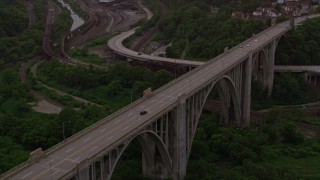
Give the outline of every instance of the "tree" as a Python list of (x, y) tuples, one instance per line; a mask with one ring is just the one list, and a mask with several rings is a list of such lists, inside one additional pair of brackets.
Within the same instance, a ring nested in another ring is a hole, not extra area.
[(299, 132), (297, 130), (293, 123), (289, 122), (286, 122), (281, 129), (281, 135), (283, 138), (283, 142), (287, 143), (298, 144), (302, 143), (304, 140), (304, 139), (303, 135)]
[(154, 75), (153, 85), (153, 89), (156, 89), (162, 86), (167, 83), (171, 80), (173, 79), (173, 75), (167, 71), (165, 70), (159, 70), (161, 71), (157, 71)]
[(8, 137), (4, 136), (0, 136), (0, 145), (1, 143), (0, 150), (0, 174), (1, 174), (13, 167), (26, 160), (28, 157), (29, 156), (28, 152), (23, 149), (22, 146), (15, 143)]

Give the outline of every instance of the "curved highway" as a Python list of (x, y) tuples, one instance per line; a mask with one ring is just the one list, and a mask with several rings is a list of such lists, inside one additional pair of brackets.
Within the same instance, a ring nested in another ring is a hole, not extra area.
[(133, 29), (126, 32), (121, 33), (121, 34), (114, 37), (109, 40), (108, 43), (109, 48), (111, 49), (118, 54), (127, 57), (139, 60), (146, 61), (150, 61), (148, 60), (155, 61), (159, 61), (173, 63), (186, 65), (193, 66), (198, 66), (204, 64), (204, 62), (194, 61), (185, 60), (168, 58), (163, 57), (153, 56), (147, 54), (139, 53), (130, 49), (126, 48), (122, 43), (124, 40), (133, 34), (134, 34), (135, 30), (136, 29)]
[[(108, 43), (109, 48), (113, 50), (116, 53), (123, 56), (134, 59), (138, 60), (147, 61), (156, 61), (172, 63), (181, 64), (191, 66), (197, 66), (205, 64), (206, 62), (195, 61), (179, 59), (167, 58), (153, 56), (146, 54), (137, 52), (132, 50), (125, 47), (122, 42), (127, 38), (133, 34), (134, 34), (135, 30), (136, 29), (133, 29), (126, 32), (121, 33), (121, 34), (114, 37), (109, 40)], [(247, 43), (248, 39), (237, 46), (233, 47), (232, 49), (239, 47), (241, 44), (245, 49), (247, 44), (251, 45), (249, 48), (252, 49), (252, 45), (254, 46), (259, 43), (251, 42), (253, 43)], [(301, 25), (299, 24), (307, 19), (301, 18), (295, 18), (295, 25)], [(288, 22), (283, 22), (285, 23), (280, 23), (274, 28), (283, 26), (287, 28), (291, 28), (286, 26), (288, 26)], [(256, 39), (260, 40), (259, 39), (263, 38), (263, 36), (259, 37), (255, 36), (251, 38), (248, 40)], [(319, 17), (319, 14), (316, 15), (312, 15), (308, 17), (310, 18)], [(266, 31), (264, 34), (268, 34)]]
[(147, 18), (146, 16), (146, 20), (150, 20), (152, 18), (153, 14), (152, 12), (141, 3), (141, 0), (138, 0), (137, 2), (139, 6), (144, 10), (142, 11), (145, 11)]

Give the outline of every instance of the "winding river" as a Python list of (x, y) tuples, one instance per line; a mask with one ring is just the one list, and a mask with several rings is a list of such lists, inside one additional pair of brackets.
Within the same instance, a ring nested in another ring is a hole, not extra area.
[(63, 7), (65, 7), (70, 11), (70, 15), (73, 20), (73, 23), (70, 30), (71, 31), (75, 29), (83, 24), (84, 24), (84, 20), (79, 17), (71, 8), (69, 4), (66, 3), (62, 0), (56, 0), (61, 3)]

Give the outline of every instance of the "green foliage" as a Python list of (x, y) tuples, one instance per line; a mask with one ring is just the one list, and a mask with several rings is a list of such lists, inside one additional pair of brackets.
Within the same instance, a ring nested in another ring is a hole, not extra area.
[(0, 1), (0, 13), (1, 17), (5, 17), (0, 20), (0, 53), (1, 55), (0, 60), (0, 64), (21, 61), (41, 53), (41, 48), (45, 14), (45, 10), (44, 5), (45, 1), (39, 0), (33, 0), (34, 5), (33, 7), (36, 17), (36, 24), (30, 28), (27, 27), (28, 23), (28, 18), (25, 5), (26, 1), (12, 0), (14, 1)]
[[(303, 136), (299, 133), (294, 125), (286, 121), (274, 123), (270, 123), (264, 126), (260, 129), (251, 128), (245, 129), (219, 128), (217, 124), (213, 125), (213, 121), (218, 122), (217, 117), (207, 114), (203, 114), (196, 132), (193, 142), (188, 164), (187, 174), (185, 179), (293, 179), (309, 177), (316, 178), (320, 167), (314, 161), (310, 162), (312, 158), (318, 159), (320, 154), (320, 150), (318, 142), (314, 139), (304, 140)], [(275, 108), (273, 117), (278, 117), (280, 113)], [(312, 170), (308, 171), (308, 163), (313, 166)], [(295, 167), (294, 164), (286, 165), (294, 160), (297, 165)], [(301, 112), (296, 112), (297, 116), (301, 116)], [(205, 125), (212, 123), (213, 126)], [(282, 112), (282, 119), (284, 117)], [(298, 165), (300, 169), (296, 168)]]
[(271, 99), (266, 98), (267, 96), (267, 88), (262, 85), (262, 83), (253, 80), (251, 83), (251, 109), (254, 110), (258, 110), (266, 108), (271, 106), (272, 104), (272, 103)]
[(315, 97), (315, 96), (310, 95), (308, 91), (308, 85), (303, 76), (296, 75), (288, 73), (282, 73), (280, 74), (276, 74), (273, 88), (273, 92), (272, 97), (277, 103), (278, 104), (300, 104), (309, 101), (314, 101)]
[(70, 11), (66, 8), (60, 8), (62, 9), (61, 13), (57, 18), (54, 23), (52, 31), (52, 38), (54, 43), (58, 43), (63, 35), (68, 32), (69, 32), (72, 24), (72, 19), (70, 16)]
[[(13, 0), (11, 1), (1, 1), (0, 4), (0, 16), (2, 17), (7, 17), (0, 20), (0, 37), (10, 36), (14, 36), (26, 29), (28, 24), (28, 17), (25, 6), (25, 1)], [(14, 19), (14, 21), (11, 20)]]
[(210, 14), (206, 8), (200, 3), (189, 3), (176, 9), (160, 19), (160, 23), (159, 27), (162, 34), (157, 37), (163, 37), (164, 39), (168, 39), (173, 43), (167, 50), (167, 55), (170, 57), (179, 57), (188, 44), (186, 55), (187, 58), (203, 58), (207, 59), (222, 53), (224, 48), (234, 46), (246, 39), (252, 36), (252, 34), (259, 32), (265, 28), (263, 21), (251, 19), (247, 20), (234, 19), (230, 19), (230, 14), (219, 13), (217, 14)]
[(320, 18), (313, 18), (309, 19), (302, 24), (304, 25), (290, 31), (285, 37), (281, 38), (278, 47), (277, 45), (276, 58), (276, 64), (293, 65), (320, 65), (320, 36), (318, 32), (320, 25)]
[(146, 68), (136, 67), (131, 67), (124, 63), (117, 63), (111, 66), (107, 72), (99, 70), (67, 65), (61, 63), (57, 61), (52, 61), (48, 62), (45, 62), (40, 65), (38, 71), (39, 79), (53, 86), (58, 86), (68, 92), (91, 100), (100, 104), (106, 105), (111, 108), (112, 106), (111, 112), (122, 107), (131, 101), (131, 94), (133, 100), (134, 100), (141, 96), (144, 90), (149, 87), (156, 89), (173, 79), (173, 75), (163, 69), (154, 73)]
[(0, 145), (1, 143), (0, 150), (0, 174), (4, 173), (7, 170), (19, 164), (27, 159), (29, 155), (27, 151), (26, 151), (19, 145), (13, 142), (12, 141), (9, 137), (4, 137), (0, 135)]
[(304, 138), (302, 134), (296, 130), (296, 127), (291, 123), (287, 122), (282, 128), (280, 132), (283, 138), (283, 142), (288, 143), (299, 144), (303, 142), (304, 140)]

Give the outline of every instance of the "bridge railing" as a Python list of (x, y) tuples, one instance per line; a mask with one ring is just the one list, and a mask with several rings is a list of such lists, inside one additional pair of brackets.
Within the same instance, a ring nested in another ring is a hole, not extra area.
[(131, 131), (126, 134), (116, 141), (115, 141), (111, 144), (105, 149), (101, 150), (101, 151), (96, 153), (96, 155), (89, 160), (90, 159), (86, 159), (77, 164), (78, 165), (74, 168), (67, 174), (63, 176), (64, 179), (68, 179), (73, 177), (76, 172), (79, 168), (80, 167), (86, 166), (88, 164), (95, 161), (94, 157), (100, 157), (109, 151), (116, 147), (120, 146), (124, 142), (129, 139), (130, 140), (131, 139), (144, 130), (146, 126), (150, 124), (150, 120), (151, 121), (154, 121), (161, 117), (164, 113), (169, 111), (176, 107), (178, 103), (178, 100), (176, 100), (176, 102), (165, 108), (163, 111), (159, 112), (152, 117), (149, 121), (146, 121), (139, 126), (138, 128)]

